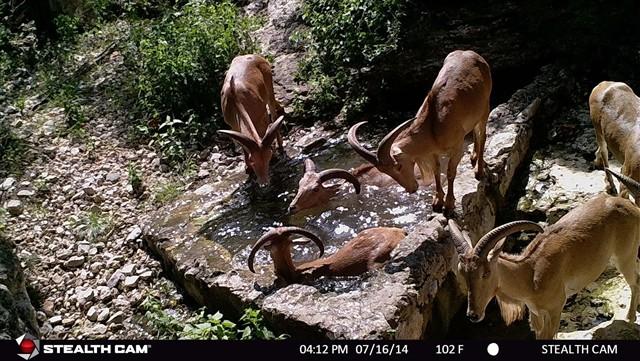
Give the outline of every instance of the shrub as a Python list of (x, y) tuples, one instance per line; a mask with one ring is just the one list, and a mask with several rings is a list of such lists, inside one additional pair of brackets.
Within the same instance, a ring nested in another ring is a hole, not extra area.
[[(249, 36), (254, 24), (250, 19), (242, 17), (237, 7), (227, 1), (212, 4), (201, 1), (192, 1), (176, 12), (171, 12), (155, 23), (144, 22), (132, 29), (132, 42), (128, 45), (126, 60), (130, 75), (127, 98), (134, 101), (132, 107), (140, 118), (152, 120), (139, 125), (139, 130), (152, 136), (163, 152), (174, 164), (182, 160), (186, 150), (202, 145), (221, 124), (221, 120), (212, 120), (210, 116), (220, 117), (219, 93), (226, 69), (235, 55), (254, 51), (254, 46)], [(167, 118), (166, 122), (159, 124), (158, 120)]]
[(380, 63), (397, 49), (400, 40), (402, 20), (407, 0), (307, 0), (303, 8), (303, 20), (311, 27), (306, 37), (308, 56), (301, 64), (297, 78), (308, 82), (310, 87), (309, 99), (303, 101), (299, 100), (294, 105), (299, 116), (323, 117), (335, 115), (341, 108), (347, 118), (362, 112), (369, 101), (367, 90), (363, 88), (371, 67)]

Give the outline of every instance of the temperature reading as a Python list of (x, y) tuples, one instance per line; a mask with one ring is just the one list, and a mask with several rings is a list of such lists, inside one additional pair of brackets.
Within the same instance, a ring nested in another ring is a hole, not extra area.
[(436, 345), (436, 354), (439, 355), (461, 354), (463, 350), (463, 345), (459, 344), (459, 345), (444, 344), (442, 345)]

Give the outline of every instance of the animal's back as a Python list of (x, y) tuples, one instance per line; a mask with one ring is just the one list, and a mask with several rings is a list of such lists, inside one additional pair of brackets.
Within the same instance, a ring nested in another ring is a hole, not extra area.
[[(589, 283), (597, 279), (604, 270), (612, 257), (630, 252), (631, 245), (635, 244), (634, 255), (637, 250), (640, 239), (640, 210), (629, 200), (604, 194), (592, 199), (586, 203), (571, 211), (534, 240), (530, 246), (523, 252), (523, 256), (528, 253), (544, 260), (535, 265), (534, 285), (543, 289), (549, 281), (561, 274), (565, 280), (570, 280), (565, 286), (567, 295), (577, 292), (583, 288)], [(540, 239), (545, 240), (536, 245), (535, 242)]]
[[(226, 74), (224, 83), (221, 92), (221, 97), (222, 109), (225, 114), (225, 120), (235, 131), (242, 131), (245, 127), (234, 119), (239, 112), (235, 102), (231, 101), (233, 96), (237, 101), (242, 103), (249, 116), (253, 122), (259, 136), (263, 136), (269, 123), (266, 110), (267, 94), (265, 80), (265, 71), (271, 72), (268, 62), (262, 56), (253, 54), (236, 56), (232, 61)], [(232, 78), (235, 86), (232, 92), (230, 84)]]
[[(433, 132), (436, 136), (436, 140), (449, 139), (457, 139), (462, 137), (472, 130), (475, 125), (488, 109), (492, 83), (490, 68), (487, 62), (478, 54), (472, 51), (457, 50), (451, 53), (446, 57), (442, 68), (433, 84), (429, 97), (431, 97), (428, 111), (433, 112), (431, 120)], [(447, 135), (452, 133), (458, 133), (453, 137)]]
[(381, 227), (373, 228), (367, 229), (359, 233), (330, 258), (335, 261), (331, 266), (333, 273), (343, 275), (355, 275), (360, 274), (383, 263), (388, 260), (391, 252), (407, 234), (401, 228)]
[(638, 141), (638, 136), (633, 134), (640, 134), (640, 100), (629, 86), (624, 83), (619, 82), (603, 81), (596, 86), (592, 91), (589, 98), (590, 115), (597, 132), (600, 129), (607, 143), (608, 147), (619, 161), (624, 161), (624, 156), (625, 150)]

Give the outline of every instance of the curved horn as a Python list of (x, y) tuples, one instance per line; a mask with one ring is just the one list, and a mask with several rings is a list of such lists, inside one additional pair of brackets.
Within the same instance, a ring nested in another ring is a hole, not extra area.
[(277, 120), (269, 125), (261, 142), (261, 146), (264, 147), (270, 147), (275, 138), (276, 137), (284, 119), (284, 116), (280, 116)]
[(351, 127), (348, 133), (347, 139), (352, 148), (361, 156), (367, 161), (376, 166), (379, 163), (376, 155), (371, 151), (367, 149), (358, 141), (356, 133), (359, 127), (368, 122), (364, 121), (356, 124)]
[(310, 158), (306, 158), (304, 161), (305, 169), (305, 173), (312, 173), (316, 172), (316, 166), (312, 159)]
[(361, 188), (360, 183), (356, 177), (351, 173), (343, 169), (333, 168), (335, 169), (328, 169), (323, 171), (319, 173), (320, 182), (324, 182), (333, 179), (338, 178), (343, 179), (349, 182), (354, 186), (356, 194), (359, 194)]
[(226, 135), (230, 137), (234, 140), (241, 144), (241, 145), (249, 150), (255, 150), (259, 147), (257, 143), (252, 139), (246, 135), (242, 133), (231, 130), (219, 130), (218, 133)]
[(261, 139), (260, 138), (258, 133), (250, 117), (243, 104), (239, 100), (236, 93), (236, 89), (235, 85), (234, 76), (232, 75), (229, 82), (229, 90), (232, 95), (236, 109), (240, 114), (241, 120), (245, 122), (246, 126), (249, 130), (255, 142)]
[(271, 229), (267, 232), (256, 242), (252, 248), (248, 258), (248, 267), (251, 272), (256, 273), (253, 266), (256, 253), (263, 245), (274, 238), (280, 239), (287, 239), (289, 234), (299, 234), (313, 241), (318, 247), (320, 251), (319, 257), (322, 257), (324, 253), (324, 245), (318, 236), (311, 232), (299, 227), (279, 227)]
[(381, 164), (394, 164), (394, 160), (391, 156), (391, 148), (393, 143), (399, 134), (405, 129), (412, 124), (412, 123), (416, 118), (414, 117), (404, 122), (398, 126), (386, 135), (381, 141), (377, 149), (377, 158)]
[(474, 253), (482, 259), (486, 258), (490, 250), (502, 239), (514, 233), (522, 231), (531, 231), (542, 232), (544, 231), (541, 226), (534, 222), (523, 220), (507, 223), (495, 228), (486, 234), (479, 240), (474, 249)]
[(450, 233), (458, 254), (462, 256), (469, 254), (472, 250), (471, 248), (471, 244), (468, 239), (464, 236), (459, 227), (456, 221), (452, 219), (449, 219), (448, 222)]
[(605, 167), (605, 171), (611, 175), (615, 177), (622, 183), (623, 183), (636, 199), (640, 198), (640, 182), (637, 181), (629, 177), (619, 173), (615, 172), (610, 169)]

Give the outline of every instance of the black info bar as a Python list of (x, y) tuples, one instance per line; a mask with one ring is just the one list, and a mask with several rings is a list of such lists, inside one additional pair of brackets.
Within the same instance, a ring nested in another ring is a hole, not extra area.
[(552, 359), (561, 360), (580, 359), (621, 360), (632, 359), (637, 360), (640, 354), (640, 341), (574, 341), (564, 340), (542, 341), (428, 341), (308, 341), (294, 340), (272, 341), (196, 341), (100, 340), (90, 341), (34, 340), (26, 343), (21, 339), (0, 341), (0, 360), (119, 360), (123, 359), (138, 360), (161, 360), (196, 359), (201, 358), (223, 360), (242, 360), (255, 357), (281, 360), (334, 359), (352, 360), (356, 359), (417, 360), (487, 360)]

